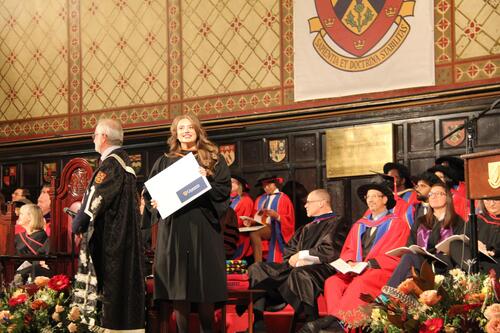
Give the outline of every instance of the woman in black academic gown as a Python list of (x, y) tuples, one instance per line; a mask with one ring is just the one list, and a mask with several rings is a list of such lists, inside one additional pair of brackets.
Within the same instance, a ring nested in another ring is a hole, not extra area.
[[(15, 236), (15, 241), (16, 253), (19, 255), (43, 255), (48, 254), (48, 246), (49, 244), (48, 237), (44, 229), (45, 227), (45, 221), (43, 217), (42, 211), (36, 204), (25, 204), (20, 208), (19, 223), (26, 230), (16, 235)], [(34, 261), (30, 267), (17, 271), (24, 276), (31, 273), (33, 278), (40, 275), (50, 276), (50, 271), (44, 261)]]
[[(477, 215), (478, 237), (478, 246), (479, 252), (478, 257), (480, 272), (488, 273), (490, 269), (494, 269), (498, 277), (500, 273), (500, 200), (483, 200), (478, 204), (481, 212)], [(466, 262), (471, 258), (469, 245), (459, 241), (455, 241), (450, 244), (450, 255), (454, 263), (466, 270), (468, 269)], [(467, 230), (467, 234), (470, 239), (470, 223), (468, 223)], [(491, 258), (483, 255), (482, 253), (487, 253)]]
[(149, 179), (162, 171), (187, 154), (193, 152), (200, 166), (200, 174), (206, 176), (212, 188), (207, 192), (163, 220), (157, 213), (158, 202), (151, 199), (147, 191), (145, 193), (146, 207), (143, 224), (159, 221), (157, 244), (155, 256), (155, 283), (154, 298), (158, 300), (169, 300), (173, 302), (179, 332), (188, 332), (188, 318), (192, 303), (197, 303), (200, 320), (201, 332), (211, 332), (214, 312), (214, 303), (227, 300), (227, 293), (223, 239), (220, 229), (219, 220), (229, 206), (229, 196), (231, 188), (231, 178), (229, 169), (217, 146), (209, 140), (197, 117), (190, 114), (175, 117), (171, 126), (171, 136), (168, 140), (169, 152), (160, 157), (155, 163), (150, 174)]

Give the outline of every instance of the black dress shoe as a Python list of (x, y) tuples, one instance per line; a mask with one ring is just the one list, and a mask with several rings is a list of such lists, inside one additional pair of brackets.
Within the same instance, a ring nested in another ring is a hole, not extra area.
[(277, 312), (280, 311), (286, 307), (287, 303), (285, 302), (283, 302), (283, 303), (271, 305), (266, 305), (265, 311), (273, 312)]
[(305, 323), (302, 327), (298, 332), (299, 333), (319, 333), (322, 329), (326, 329), (332, 327), (336, 327), (336, 324), (340, 325), (340, 327), (342, 327), (339, 322), (337, 318), (332, 316), (326, 316), (316, 320)]

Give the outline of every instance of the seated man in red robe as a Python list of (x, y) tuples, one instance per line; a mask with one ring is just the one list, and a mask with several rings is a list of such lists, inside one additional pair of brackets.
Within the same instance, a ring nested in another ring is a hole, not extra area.
[[(254, 215), (260, 215), (264, 227), (258, 230), (251, 232), (249, 236), (254, 255), (255, 262), (262, 262), (262, 240), (269, 240), (269, 251), (267, 259), (268, 262), (282, 262), (285, 244), (291, 239), (295, 229), (295, 216), (292, 202), (287, 195), (279, 191), (277, 185), (282, 183), (283, 179), (266, 172), (259, 177), (257, 185), (262, 187), (265, 193), (260, 196), (255, 200), (254, 207)], [(244, 224), (249, 226), (248, 221)]]
[(361, 262), (367, 263), (367, 268), (359, 274), (351, 273), (343, 274), (339, 272), (325, 281), (325, 296), (327, 304), (328, 316), (306, 324), (300, 332), (317, 332), (325, 328), (343, 332), (342, 320), (345, 324), (352, 324), (362, 318), (362, 312), (358, 309), (366, 303), (360, 299), (360, 293), (369, 294), (374, 297), (378, 296), (398, 263), (400, 258), (387, 255), (385, 252), (405, 245), (410, 231), (408, 224), (402, 219), (389, 211), (396, 204), (391, 189), (381, 180), (360, 186), (357, 191), (360, 198), (365, 199), (371, 213), (359, 219), (352, 227), (345, 241), (340, 257), (352, 267)]

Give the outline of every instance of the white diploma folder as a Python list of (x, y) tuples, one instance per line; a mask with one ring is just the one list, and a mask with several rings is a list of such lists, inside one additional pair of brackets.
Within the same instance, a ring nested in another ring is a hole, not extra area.
[(153, 200), (156, 200), (158, 205), (157, 208), (162, 218), (164, 219), (211, 189), (211, 185), (206, 178), (199, 173), (199, 164), (191, 152), (164, 170), (145, 182), (146, 187)]

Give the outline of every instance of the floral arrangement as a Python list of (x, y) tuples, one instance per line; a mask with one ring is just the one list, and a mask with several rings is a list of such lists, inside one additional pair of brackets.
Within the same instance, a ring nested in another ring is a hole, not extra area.
[(498, 279), (493, 271), (489, 274), (467, 274), (458, 269), (451, 270), (448, 275), (434, 275), (430, 266), (424, 263), (419, 275), (412, 269), (413, 277), (402, 282), (396, 289), (386, 286), (382, 289), (384, 295), (375, 299), (363, 294), (364, 299), (372, 303), (363, 310), (366, 315), (364, 322), (356, 326), (363, 326), (373, 332), (406, 332), (410, 333), (465, 332), (481, 332), (496, 333), (500, 332), (500, 306), (499, 301), (500, 287)]
[(78, 307), (71, 307), (70, 280), (66, 275), (57, 275), (49, 279), (46, 277), (37, 276), (32, 284), (17, 286), (11, 286), (2, 291), (0, 301), (0, 332), (16, 333), (33, 332), (89, 332), (88, 326), (83, 323), (87, 320), (82, 316)]

